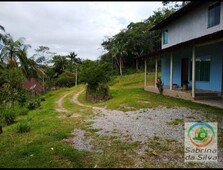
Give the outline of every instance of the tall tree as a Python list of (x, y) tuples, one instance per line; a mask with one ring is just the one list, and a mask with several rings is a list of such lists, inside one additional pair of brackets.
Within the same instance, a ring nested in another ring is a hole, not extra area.
[(42, 78), (46, 76), (44, 69), (44, 66), (41, 65), (36, 62), (31, 58), (28, 58), (27, 55), (26, 51), (22, 50), (20, 51), (19, 51), (18, 55), (23, 61), (20, 67), (21, 67), (22, 71), (26, 78), (30, 79), (31, 78), (44, 79)]
[[(105, 56), (105, 53), (102, 57), (113, 64), (113, 59), (115, 60), (119, 69), (120, 74), (122, 74), (123, 65), (125, 65), (125, 68), (134, 68), (138, 69), (138, 65), (143, 64), (142, 60), (136, 59), (142, 55), (147, 54), (160, 49), (161, 47), (161, 30), (153, 31), (149, 31), (152, 27), (173, 13), (176, 10), (174, 9), (163, 8), (153, 12), (155, 13), (144, 21), (135, 23), (131, 22), (126, 29), (122, 30), (114, 36), (105, 38), (107, 39), (103, 41), (101, 45), (107, 52)], [(110, 61), (107, 57), (111, 57)]]
[(74, 72), (75, 69), (75, 86), (77, 86), (77, 80), (78, 76), (77, 78), (78, 74), (78, 64), (82, 62), (81, 61), (80, 58), (76, 58), (77, 56), (78, 55), (74, 52), (70, 52), (70, 54), (66, 57), (69, 58), (70, 61), (68, 63), (68, 67), (71, 72)]
[(7, 64), (9, 68), (16, 67), (17, 67), (22, 64), (25, 64), (25, 59), (20, 57), (18, 54), (19, 54), (21, 50), (25, 51), (26, 52), (28, 48), (32, 47), (28, 44), (24, 44), (24, 42), (25, 38), (20, 38), (17, 40), (15, 42), (10, 34), (6, 34), (1, 36), (1, 39), (3, 43), (3, 45), (0, 56), (1, 56), (1, 61), (7, 63)]
[(48, 64), (52, 62), (52, 58), (56, 53), (50, 51), (50, 48), (45, 46), (40, 46), (36, 49), (35, 50), (36, 52), (31, 58), (37, 62), (38, 64), (47, 66)]
[(177, 10), (182, 7), (183, 7), (192, 1), (162, 1), (162, 4), (165, 6), (170, 5), (170, 8), (176, 9)]
[(52, 60), (53, 65), (55, 69), (56, 77), (57, 77), (64, 72), (67, 62), (66, 57), (64, 56), (59, 55), (55, 55)]

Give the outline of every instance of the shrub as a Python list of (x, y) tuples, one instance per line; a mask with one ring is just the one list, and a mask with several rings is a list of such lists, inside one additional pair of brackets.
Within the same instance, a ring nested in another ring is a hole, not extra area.
[(13, 124), (15, 121), (16, 112), (15, 109), (8, 108), (4, 108), (6, 109), (3, 109), (3, 115), (2, 113), (3, 119), (7, 125)]
[(36, 99), (33, 99), (29, 102), (27, 107), (29, 110), (33, 110), (41, 106), (41, 100), (38, 98), (34, 98)]
[(110, 99), (109, 89), (108, 86), (108, 82), (110, 81), (111, 77), (111, 67), (106, 63), (95, 62), (90, 60), (85, 60), (81, 66), (81, 70), (80, 77), (81, 82), (87, 83), (87, 87), (86, 96), (87, 99), (95, 102), (100, 101), (104, 101)]
[(71, 87), (75, 85), (75, 75), (69, 72), (66, 72), (62, 73), (59, 77), (55, 82), (55, 85), (61, 87)]
[(99, 84), (97, 88), (95, 89), (87, 88), (86, 94), (86, 98), (91, 101), (96, 102), (109, 100), (111, 97), (109, 92), (109, 88), (107, 84)]
[(41, 98), (41, 99), (39, 100), (44, 101), (46, 100), (44, 96), (42, 97)]
[(73, 77), (61, 77), (57, 79), (55, 83), (56, 86), (63, 87), (71, 87), (75, 85), (75, 78)]
[(19, 91), (18, 95), (18, 99), (17, 100), (20, 106), (24, 106), (27, 100), (27, 91), (24, 89), (23, 89)]
[(162, 95), (163, 93), (163, 85), (164, 85), (160, 77), (159, 79), (158, 77), (156, 85), (158, 89), (160, 94)]
[(24, 133), (29, 132), (31, 128), (30, 127), (30, 126), (27, 121), (21, 121), (23, 122), (19, 122), (16, 127), (16, 132), (19, 133)]
[(29, 111), (29, 109), (25, 107), (21, 108), (18, 108), (16, 111), (17, 115), (27, 115)]

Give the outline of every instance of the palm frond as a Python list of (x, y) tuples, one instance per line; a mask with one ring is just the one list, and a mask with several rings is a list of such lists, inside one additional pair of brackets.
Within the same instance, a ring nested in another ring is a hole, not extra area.
[(3, 26), (1, 25), (0, 24), (0, 29), (4, 31), (5, 33), (5, 30)]

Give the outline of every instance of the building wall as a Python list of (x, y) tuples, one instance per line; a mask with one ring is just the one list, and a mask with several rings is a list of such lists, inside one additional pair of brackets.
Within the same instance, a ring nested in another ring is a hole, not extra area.
[(201, 46), (203, 47), (196, 48), (196, 57), (209, 56), (211, 57), (210, 70), (210, 81), (208, 82), (202, 82), (196, 81), (196, 88), (199, 89), (206, 89), (221, 92), (223, 91), (222, 86), (222, 64), (223, 48), (223, 44), (222, 42), (220, 43), (216, 43), (211, 45)]
[(168, 54), (166, 54), (162, 56), (161, 59), (161, 79), (164, 84), (165, 85), (169, 85), (170, 75), (170, 55)]
[[(179, 87), (181, 84), (181, 63), (183, 58), (191, 58), (192, 50), (191, 48), (184, 48), (186, 49), (181, 49), (173, 52), (173, 84), (177, 84)], [(170, 53), (168, 54), (166, 54), (161, 57), (161, 76), (162, 80), (164, 83), (164, 85), (169, 85), (170, 81), (169, 82), (170, 76)], [(188, 74), (189, 76), (189, 73)]]
[(221, 5), (220, 24), (212, 27), (208, 28), (208, 7), (216, 2), (212, 1), (214, 2), (209, 1), (211, 2), (204, 3), (204, 5), (200, 6), (193, 11), (181, 17), (177, 20), (171, 23), (166, 27), (163, 30), (163, 31), (167, 29), (168, 31), (168, 44), (163, 45), (163, 40), (162, 43), (162, 49), (169, 47), (176, 44), (190, 40), (196, 38), (209, 34), (213, 33), (217, 31), (223, 30), (223, 2), (221, 2)]
[[(195, 49), (195, 53), (196, 57), (209, 56), (211, 57), (210, 70), (210, 81), (208, 82), (196, 81), (196, 89), (213, 90), (211, 91), (223, 92), (223, 79), (222, 81), (223, 73), (223, 67), (222, 69), (223, 63), (223, 42), (219, 43), (217, 43), (210, 45), (203, 46)], [(189, 84), (189, 88), (191, 85), (190, 74), (190, 70), (191, 64), (190, 62), (192, 58), (192, 48), (184, 48), (186, 49), (181, 49), (173, 52), (173, 84), (177, 84), (177, 85), (181, 86), (181, 63), (183, 58), (189, 58), (188, 79), (190, 83)], [(164, 84), (165, 85), (169, 85), (170, 73), (170, 54), (166, 54), (161, 57), (161, 78)]]
[(222, 96), (223, 94), (223, 54), (222, 56)]

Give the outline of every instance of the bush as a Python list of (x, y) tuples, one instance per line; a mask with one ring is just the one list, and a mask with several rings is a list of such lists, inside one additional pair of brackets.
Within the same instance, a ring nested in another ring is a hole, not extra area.
[(25, 107), (21, 108), (18, 108), (16, 111), (17, 115), (27, 115), (29, 111), (29, 109)]
[(94, 102), (103, 101), (110, 99), (109, 89), (108, 86), (108, 82), (110, 81), (111, 77), (111, 69), (107, 63), (101, 63), (88, 60), (84, 61), (81, 67), (80, 80), (85, 83), (87, 83), (87, 85), (86, 98)]
[(3, 114), (2, 114), (4, 122), (8, 125), (13, 124), (15, 121), (16, 112), (15, 109), (8, 108), (4, 108), (6, 109), (3, 109)]
[(63, 87), (71, 87), (75, 85), (75, 78), (73, 77), (61, 77), (57, 79), (55, 83), (56, 86)]
[(63, 87), (71, 87), (75, 85), (75, 75), (69, 72), (65, 72), (63, 73), (59, 76), (60, 77), (56, 79), (55, 84), (56, 86)]
[(27, 91), (24, 89), (23, 89), (19, 91), (18, 95), (18, 99), (17, 100), (20, 106), (24, 106), (27, 100)]
[(36, 99), (33, 99), (29, 102), (27, 107), (29, 110), (33, 110), (41, 106), (41, 100), (38, 98), (34, 98)]
[(41, 102), (46, 100), (44, 96), (42, 98), (41, 96), (41, 100), (40, 98)]
[(159, 79), (158, 77), (156, 85), (158, 89), (160, 94), (162, 95), (163, 93), (163, 85), (164, 85), (160, 77)]
[(94, 102), (105, 101), (110, 99), (111, 97), (109, 92), (109, 88), (107, 84), (99, 84), (97, 88), (95, 89), (91, 89), (88, 87), (87, 86), (86, 96), (87, 100), (93, 101)]
[(23, 121), (19, 123), (18, 123), (16, 127), (16, 132), (19, 133), (24, 133), (29, 132), (31, 128), (30, 127), (30, 126), (27, 121)]

